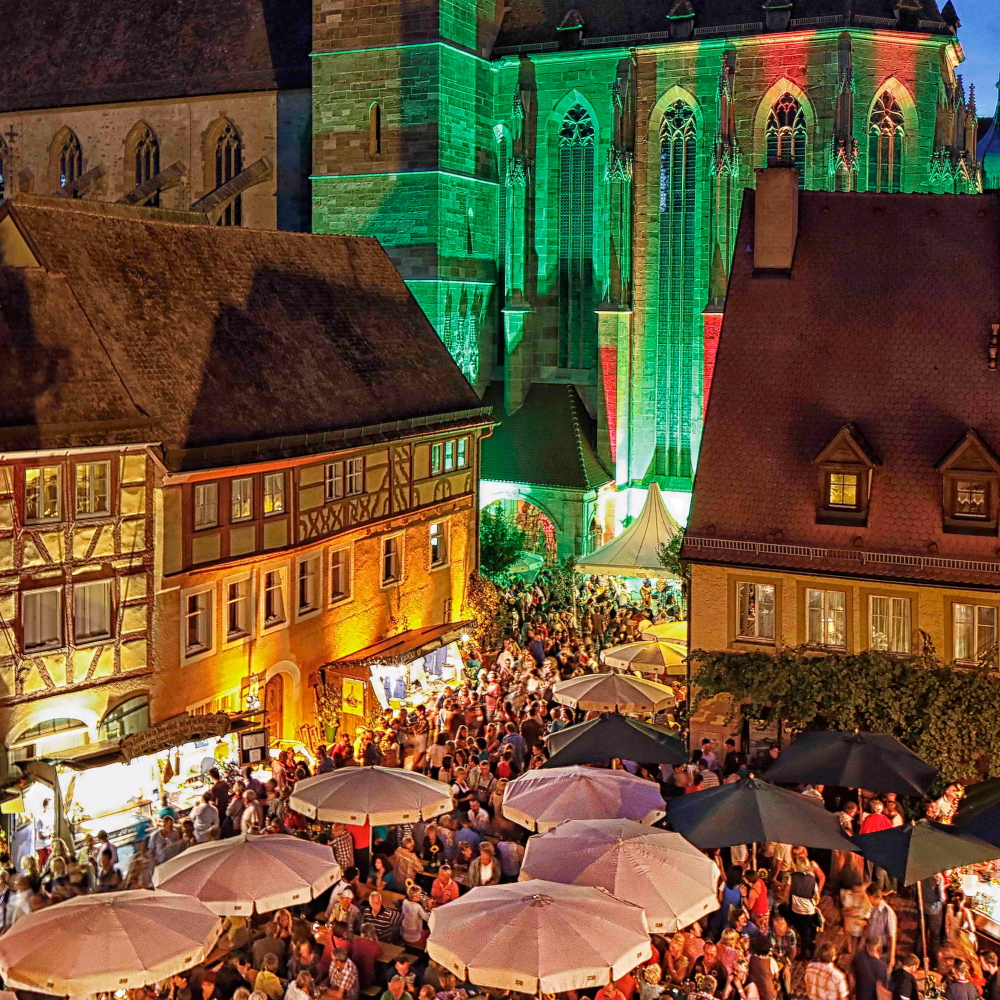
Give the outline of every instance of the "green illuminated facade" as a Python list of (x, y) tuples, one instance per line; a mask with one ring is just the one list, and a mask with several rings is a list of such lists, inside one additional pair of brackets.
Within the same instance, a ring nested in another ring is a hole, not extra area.
[[(975, 110), (954, 73), (962, 58), (950, 4), (942, 13), (928, 0), (812, 0), (808, 17), (797, 18), (798, 0), (749, 1), (737, 24), (724, 21), (713, 0), (676, 0), (672, 7), (638, 1), (616, 22), (615, 7), (593, 0), (571, 9), (546, 0), (401, 0), (384, 5), (362, 0), (314, 0), (313, 228), (317, 232), (350, 232), (379, 237), (469, 379), (514, 414), (538, 382), (572, 386), (597, 438), (580, 444), (586, 489), (555, 481), (543, 458), (534, 472), (500, 454), (485, 458), (483, 495), (532, 502), (554, 522), (562, 552), (583, 551), (607, 537), (624, 514), (636, 512), (648, 483), (657, 481), (681, 517), (695, 470), (724, 294), (743, 190), (771, 157), (795, 161), (805, 189), (968, 192), (981, 189), (975, 150)], [(607, 475), (608, 490), (596, 489), (588, 446)], [(752, 374), (748, 371), (748, 405), (755, 405)]]

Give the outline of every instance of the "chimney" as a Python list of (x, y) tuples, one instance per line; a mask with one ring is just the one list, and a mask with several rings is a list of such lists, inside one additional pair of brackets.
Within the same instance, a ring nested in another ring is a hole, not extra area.
[(798, 168), (780, 164), (756, 170), (754, 265), (756, 271), (790, 271), (797, 237), (799, 199)]

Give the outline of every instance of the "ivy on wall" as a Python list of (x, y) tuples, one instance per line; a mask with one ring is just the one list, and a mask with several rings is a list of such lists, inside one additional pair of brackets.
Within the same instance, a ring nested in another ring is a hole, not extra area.
[(826, 729), (887, 733), (895, 736), (930, 764), (940, 769), (943, 780), (971, 781), (1000, 772), (1000, 674), (989, 666), (959, 667), (939, 661), (928, 641), (921, 655), (906, 657), (870, 650), (856, 654), (820, 654), (804, 648), (787, 648), (774, 652), (692, 652), (697, 688), (695, 704), (723, 693), (732, 697), (730, 720), (739, 712), (752, 721), (779, 718), (793, 730)]

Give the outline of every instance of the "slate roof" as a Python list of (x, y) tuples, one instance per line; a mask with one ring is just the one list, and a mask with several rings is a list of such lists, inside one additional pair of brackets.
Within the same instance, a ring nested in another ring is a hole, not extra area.
[[(393, 437), (395, 425), (453, 413), (455, 420), (484, 422), (480, 402), (376, 239), (229, 228), (173, 221), (184, 214), (21, 196), (0, 207), (0, 222), (9, 212), (45, 269), (0, 268), (9, 289), (17, 284), (23, 315), (16, 329), (3, 332), (17, 339), (11, 353), (50, 350), (52, 395), (36, 394), (46, 421), (69, 422), (131, 414), (151, 419), (156, 432), (142, 440), (163, 441), (171, 467), (190, 468), (234, 462), (251, 447), (254, 458), (279, 457), (290, 450), (321, 451), (321, 434), (389, 424), (383, 434)], [(24, 424), (29, 405), (9, 392), (0, 399), (0, 428)], [(84, 404), (70, 388), (94, 382)], [(3, 296), (0, 311), (6, 316), (10, 300)]]
[(483, 444), (481, 478), (485, 480), (519, 483), (586, 491), (607, 483), (613, 477), (602, 467), (592, 444), (596, 437), (594, 425), (575, 387), (567, 384), (535, 383), (530, 388), (522, 406), (512, 414), (505, 415), (502, 384), (491, 384), (482, 402), (493, 406), (494, 418), (499, 421)]
[[(935, 467), (970, 427), (995, 451), (1000, 450), (1000, 371), (987, 367), (992, 323), (1000, 322), (1000, 200), (997, 195), (962, 196), (802, 193), (798, 234), (790, 279), (753, 276), (754, 194), (746, 192), (688, 525), (688, 538), (760, 542), (771, 550), (757, 552), (685, 542), (685, 559), (797, 568), (802, 570), (996, 585), (996, 576), (933, 560), (985, 560), (997, 567), (999, 538), (942, 532), (942, 479)], [(867, 527), (816, 524), (817, 456), (846, 423), (854, 424), (883, 462), (875, 472)], [(783, 546), (829, 547), (840, 554), (790, 554)]]
[[(496, 45), (500, 49), (558, 41), (557, 29), (571, 9), (578, 11), (584, 23), (583, 39), (593, 39), (620, 35), (668, 32), (667, 14), (673, 4), (660, 0), (509, 0)], [(695, 12), (695, 31), (763, 22), (762, 0), (689, 0)], [(794, 20), (844, 15), (848, 9), (853, 16), (885, 18), (894, 18), (892, 0), (794, 0), (791, 15)], [(919, 16), (923, 20), (936, 22), (945, 28), (935, 0), (922, 0), (923, 8)]]
[(4, 0), (0, 7), (4, 30), (0, 31), (0, 112), (40, 108), (310, 86), (311, 0), (160, 0), (153, 4), (122, 0)]

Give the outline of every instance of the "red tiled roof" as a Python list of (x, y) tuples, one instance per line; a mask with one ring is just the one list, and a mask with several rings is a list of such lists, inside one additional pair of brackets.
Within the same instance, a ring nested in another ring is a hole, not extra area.
[[(683, 556), (696, 560), (979, 585), (996, 584), (997, 573), (969, 567), (969, 561), (1000, 565), (999, 538), (945, 533), (942, 527), (942, 479), (935, 467), (970, 427), (995, 451), (1000, 451), (1000, 371), (987, 367), (991, 323), (1000, 322), (1000, 200), (997, 195), (957, 196), (802, 193), (798, 237), (790, 278), (753, 277), (754, 195), (746, 192)], [(853, 423), (883, 461), (874, 476), (867, 527), (816, 524), (817, 476), (814, 460), (845, 423)], [(724, 540), (764, 543), (756, 552), (721, 544)], [(838, 552), (795, 552), (788, 546), (806, 546)]]

